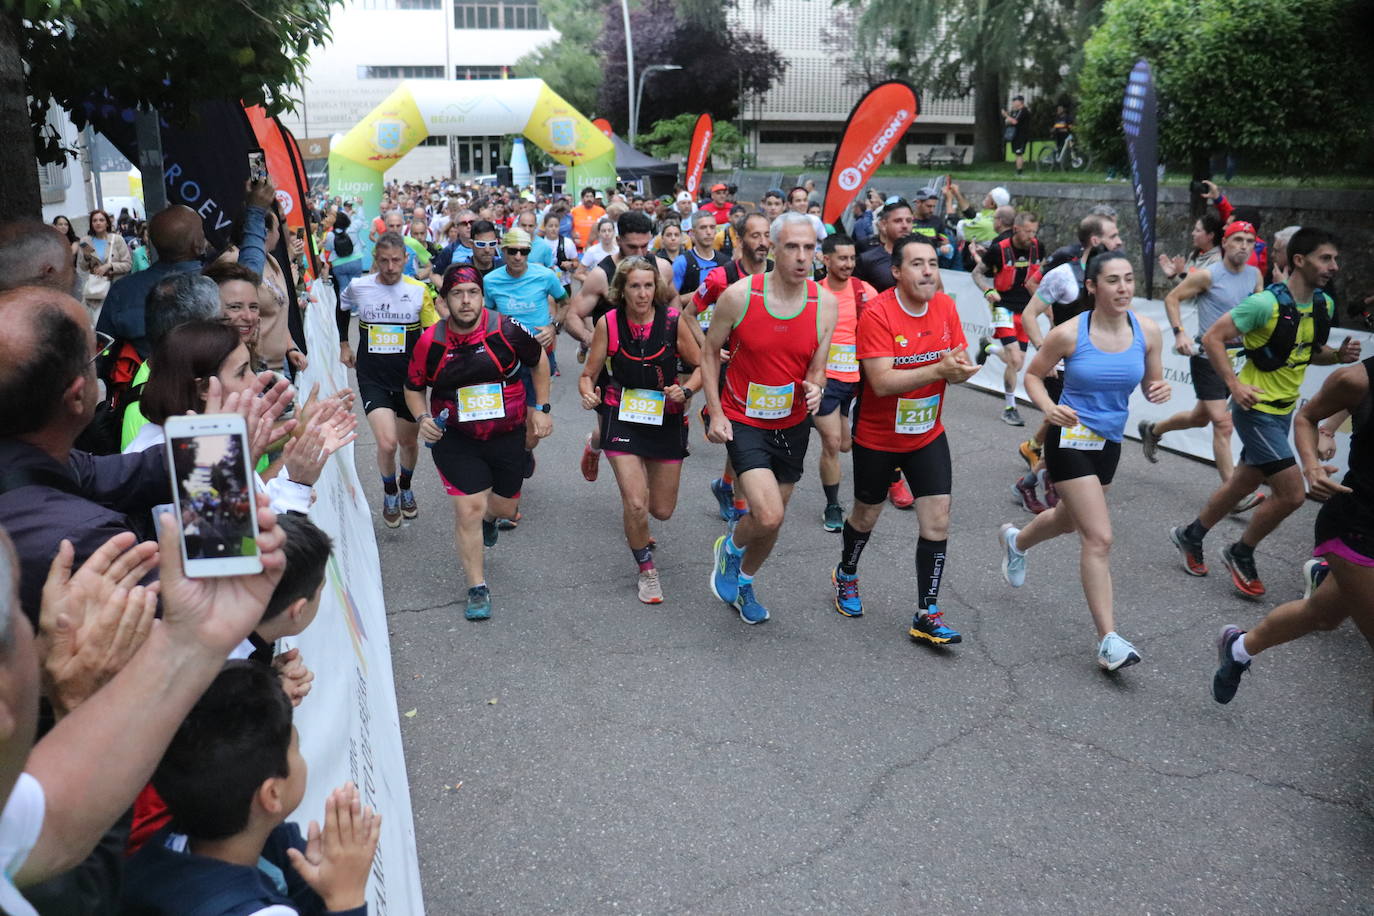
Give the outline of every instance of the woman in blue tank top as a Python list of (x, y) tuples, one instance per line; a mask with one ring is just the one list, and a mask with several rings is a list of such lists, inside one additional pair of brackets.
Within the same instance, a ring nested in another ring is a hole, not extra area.
[[(1097, 254), (1085, 268), (1084, 312), (1052, 329), (1031, 362), (1025, 380), (1027, 393), (1051, 424), (1043, 448), (1048, 474), (1058, 490), (1059, 502), (1020, 530), (1009, 524), (1002, 525), (1000, 542), (1005, 554), (1002, 572), (1014, 588), (1025, 583), (1026, 551), (1034, 545), (1077, 530), (1080, 536), (1082, 585), (1099, 637), (1097, 664), (1111, 672), (1140, 661), (1139, 651), (1115, 632), (1112, 583), (1109, 561), (1113, 533), (1105, 495), (1116, 471), (1131, 392), (1138, 386), (1150, 403), (1164, 403), (1171, 397), (1170, 386), (1162, 380), (1161, 335), (1156, 323), (1129, 310), (1134, 292), (1133, 269), (1122, 251)], [(1047, 393), (1044, 378), (1061, 359), (1065, 362), (1063, 391), (1057, 403)]]

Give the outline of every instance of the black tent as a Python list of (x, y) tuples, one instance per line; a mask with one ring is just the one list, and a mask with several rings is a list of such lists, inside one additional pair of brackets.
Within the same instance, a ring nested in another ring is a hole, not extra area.
[[(620, 180), (627, 181), (643, 180), (647, 194), (654, 196), (671, 193), (677, 180), (680, 168), (674, 163), (655, 159), (631, 147), (617, 135), (612, 134), (611, 139), (615, 150), (617, 175)], [(538, 177), (552, 179), (553, 184), (560, 185), (566, 182), (566, 168), (556, 164), (551, 171)]]

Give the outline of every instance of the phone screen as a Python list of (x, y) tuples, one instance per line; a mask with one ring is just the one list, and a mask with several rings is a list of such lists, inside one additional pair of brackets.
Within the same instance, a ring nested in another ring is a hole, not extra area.
[(258, 182), (266, 181), (268, 176), (265, 158), (265, 153), (260, 149), (255, 149), (248, 152), (249, 169), (251, 181)]
[(242, 418), (235, 415), (171, 418), (167, 425), (168, 458), (176, 502), (174, 508), (179, 526), (182, 551), (188, 577), (204, 577), (248, 574), (262, 570), (256, 541), (257, 529), (252, 474)]

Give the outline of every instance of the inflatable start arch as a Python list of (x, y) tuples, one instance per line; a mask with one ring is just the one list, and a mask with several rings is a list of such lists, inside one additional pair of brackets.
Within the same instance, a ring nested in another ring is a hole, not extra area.
[(569, 169), (568, 185), (606, 187), (615, 185), (614, 145), (601, 131), (538, 78), (490, 80), (407, 80), (332, 147), (329, 156), (331, 193), (361, 198), (367, 216), (378, 215), (385, 171), (431, 134), (470, 136), (521, 134)]

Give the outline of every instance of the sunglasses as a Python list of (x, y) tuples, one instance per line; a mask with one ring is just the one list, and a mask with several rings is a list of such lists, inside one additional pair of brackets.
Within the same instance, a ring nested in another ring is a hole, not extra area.
[(473, 240), (473, 247), (479, 249), (493, 249), (498, 247), (499, 243), (497, 240), (492, 240), (488, 241), (484, 240)]
[(507, 255), (517, 255), (527, 257), (532, 250), (528, 248), (506, 248), (504, 250)]
[(88, 365), (94, 362), (101, 357), (107, 354), (115, 342), (115, 338), (105, 333), (96, 331), (96, 348), (94, 353), (88, 361)]
[(457, 221), (457, 225), (463, 225), (470, 226), (474, 224), (476, 220), (461, 220)]

